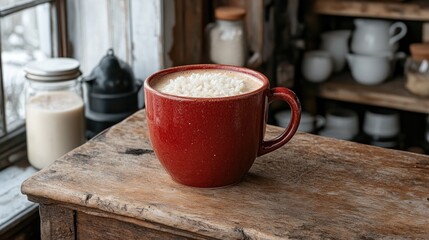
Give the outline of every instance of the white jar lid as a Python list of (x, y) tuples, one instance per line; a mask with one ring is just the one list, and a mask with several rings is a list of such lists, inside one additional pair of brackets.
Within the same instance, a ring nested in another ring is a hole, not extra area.
[(75, 79), (81, 75), (80, 69), (79, 71), (80, 64), (77, 60), (69, 58), (51, 58), (45, 60), (32, 62), (26, 65), (25, 69), (23, 70), (27, 73), (26, 76), (29, 79), (39, 81), (61, 81)]

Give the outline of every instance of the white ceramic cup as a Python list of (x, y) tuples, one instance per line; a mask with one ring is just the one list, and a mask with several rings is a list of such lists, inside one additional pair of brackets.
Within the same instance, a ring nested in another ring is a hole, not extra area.
[(325, 129), (320, 132), (320, 135), (332, 137), (341, 139), (346, 140), (350, 140), (358, 134), (359, 130), (359, 121), (357, 113), (348, 109), (339, 108), (328, 111), (326, 115), (326, 122)]
[(384, 54), (368, 56), (369, 55), (348, 54), (347, 57), (348, 63), (353, 77), (357, 82), (366, 85), (376, 85), (381, 83), (387, 79), (391, 73), (391, 69), (393, 57), (389, 52)]
[(333, 129), (346, 132), (353, 136), (357, 134), (359, 130), (359, 121), (357, 113), (351, 110), (347, 109), (338, 108), (338, 109), (331, 110), (327, 112), (326, 117), (326, 124), (325, 128)]
[[(324, 117), (319, 115), (315, 116), (314, 116), (307, 112), (301, 112), (301, 118), (300, 123), (298, 129), (298, 131), (306, 132), (308, 133), (312, 132), (316, 129), (318, 129), (325, 125), (325, 119)], [(291, 117), (291, 113), (288, 109), (283, 111), (277, 112), (274, 116), (278, 126), (285, 128), (288, 126)]]
[(321, 37), (322, 41), (321, 45), (321, 49), (329, 52), (332, 57), (334, 65), (334, 71), (337, 72), (341, 71), (344, 67), (346, 62), (346, 56), (349, 52), (348, 40), (349, 40), (351, 34), (351, 30), (336, 30), (334, 31), (330, 31), (322, 33)]
[(383, 110), (379, 110), (375, 111), (366, 111), (364, 119), (363, 131), (367, 134), (375, 137), (386, 138), (394, 137), (398, 135), (400, 131), (400, 123), (399, 114), (393, 111)]
[(333, 61), (331, 56), (328, 51), (320, 50), (314, 51), (307, 51), (304, 55), (302, 65), (302, 73), (305, 79), (311, 82), (319, 83), (324, 81), (328, 79), (331, 74), (333, 70)]

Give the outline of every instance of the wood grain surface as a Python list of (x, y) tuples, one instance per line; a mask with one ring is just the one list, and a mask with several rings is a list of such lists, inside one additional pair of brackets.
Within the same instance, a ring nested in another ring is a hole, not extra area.
[(204, 28), (203, 24), (204, 12), (204, 1), (194, 0), (188, 0), (186, 1), (175, 1), (174, 8), (174, 20), (173, 37), (174, 39), (172, 47), (169, 53), (173, 66), (201, 63), (203, 54), (203, 43), (204, 39), (203, 32)]
[(401, 110), (425, 113), (429, 113), (429, 98), (421, 97), (411, 93), (405, 87), (405, 79), (401, 78), (397, 78), (389, 80), (381, 84), (372, 86), (360, 84), (353, 80), (349, 73), (345, 73), (333, 77), (333, 78), (319, 85), (318, 95), (324, 98), (370, 105), (391, 108)]
[(161, 232), (146, 228), (141, 228), (140, 226), (130, 223), (125, 223), (115, 219), (89, 215), (84, 213), (78, 213), (76, 221), (77, 239), (105, 240), (130, 239), (141, 239), (144, 235), (144, 239), (151, 240), (156, 240), (160, 239), (167, 240), (173, 240), (191, 239), (177, 235), (173, 235), (169, 233), (161, 233)]
[(39, 208), (41, 219), (41, 239), (54, 239), (71, 240), (75, 239), (75, 235), (74, 218), (75, 212), (72, 210), (63, 208), (53, 205), (54, 206), (48, 205), (40, 205), (40, 210)]
[[(257, 159), (243, 182), (230, 187), (215, 189), (201, 189), (186, 187), (173, 182), (158, 162), (151, 148), (143, 109), (119, 124), (61, 158), (23, 183), (22, 191), (32, 199), (42, 198), (79, 208), (92, 209), (125, 218), (156, 223), (172, 228), (218, 239), (281, 239), (296, 238), (301, 239), (316, 238), (365, 239), (392, 238), (429, 239), (429, 157), (421, 155), (379, 148), (302, 133), (297, 133), (290, 142), (278, 150)], [(272, 138), (280, 133), (280, 128), (267, 126), (267, 137)]]
[(384, 18), (402, 20), (406, 20), (429, 21), (429, 2), (426, 0), (412, 0), (400, 2), (399, 1), (375, 0), (314, 0), (314, 12), (321, 14), (342, 16), (361, 17), (367, 17)]

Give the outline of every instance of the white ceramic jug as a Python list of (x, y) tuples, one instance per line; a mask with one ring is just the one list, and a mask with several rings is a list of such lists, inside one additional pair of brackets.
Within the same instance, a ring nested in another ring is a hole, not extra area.
[(397, 47), (397, 42), (405, 36), (407, 32), (407, 28), (405, 24), (401, 22), (396, 22), (392, 24), (391, 22), (382, 20), (362, 19), (355, 19), (354, 24), (355, 22), (356, 29), (353, 34), (351, 48), (354, 53), (368, 55), (373, 55), (374, 53), (387, 52), (395, 52)]

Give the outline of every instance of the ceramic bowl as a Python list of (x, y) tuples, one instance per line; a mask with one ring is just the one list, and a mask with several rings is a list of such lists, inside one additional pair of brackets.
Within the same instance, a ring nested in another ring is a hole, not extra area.
[(389, 52), (384, 54), (369, 56), (367, 55), (349, 54), (347, 56), (348, 63), (350, 67), (352, 76), (357, 82), (366, 85), (376, 85), (381, 83), (385, 81), (389, 76), (391, 72), (392, 61), (393, 57)]

